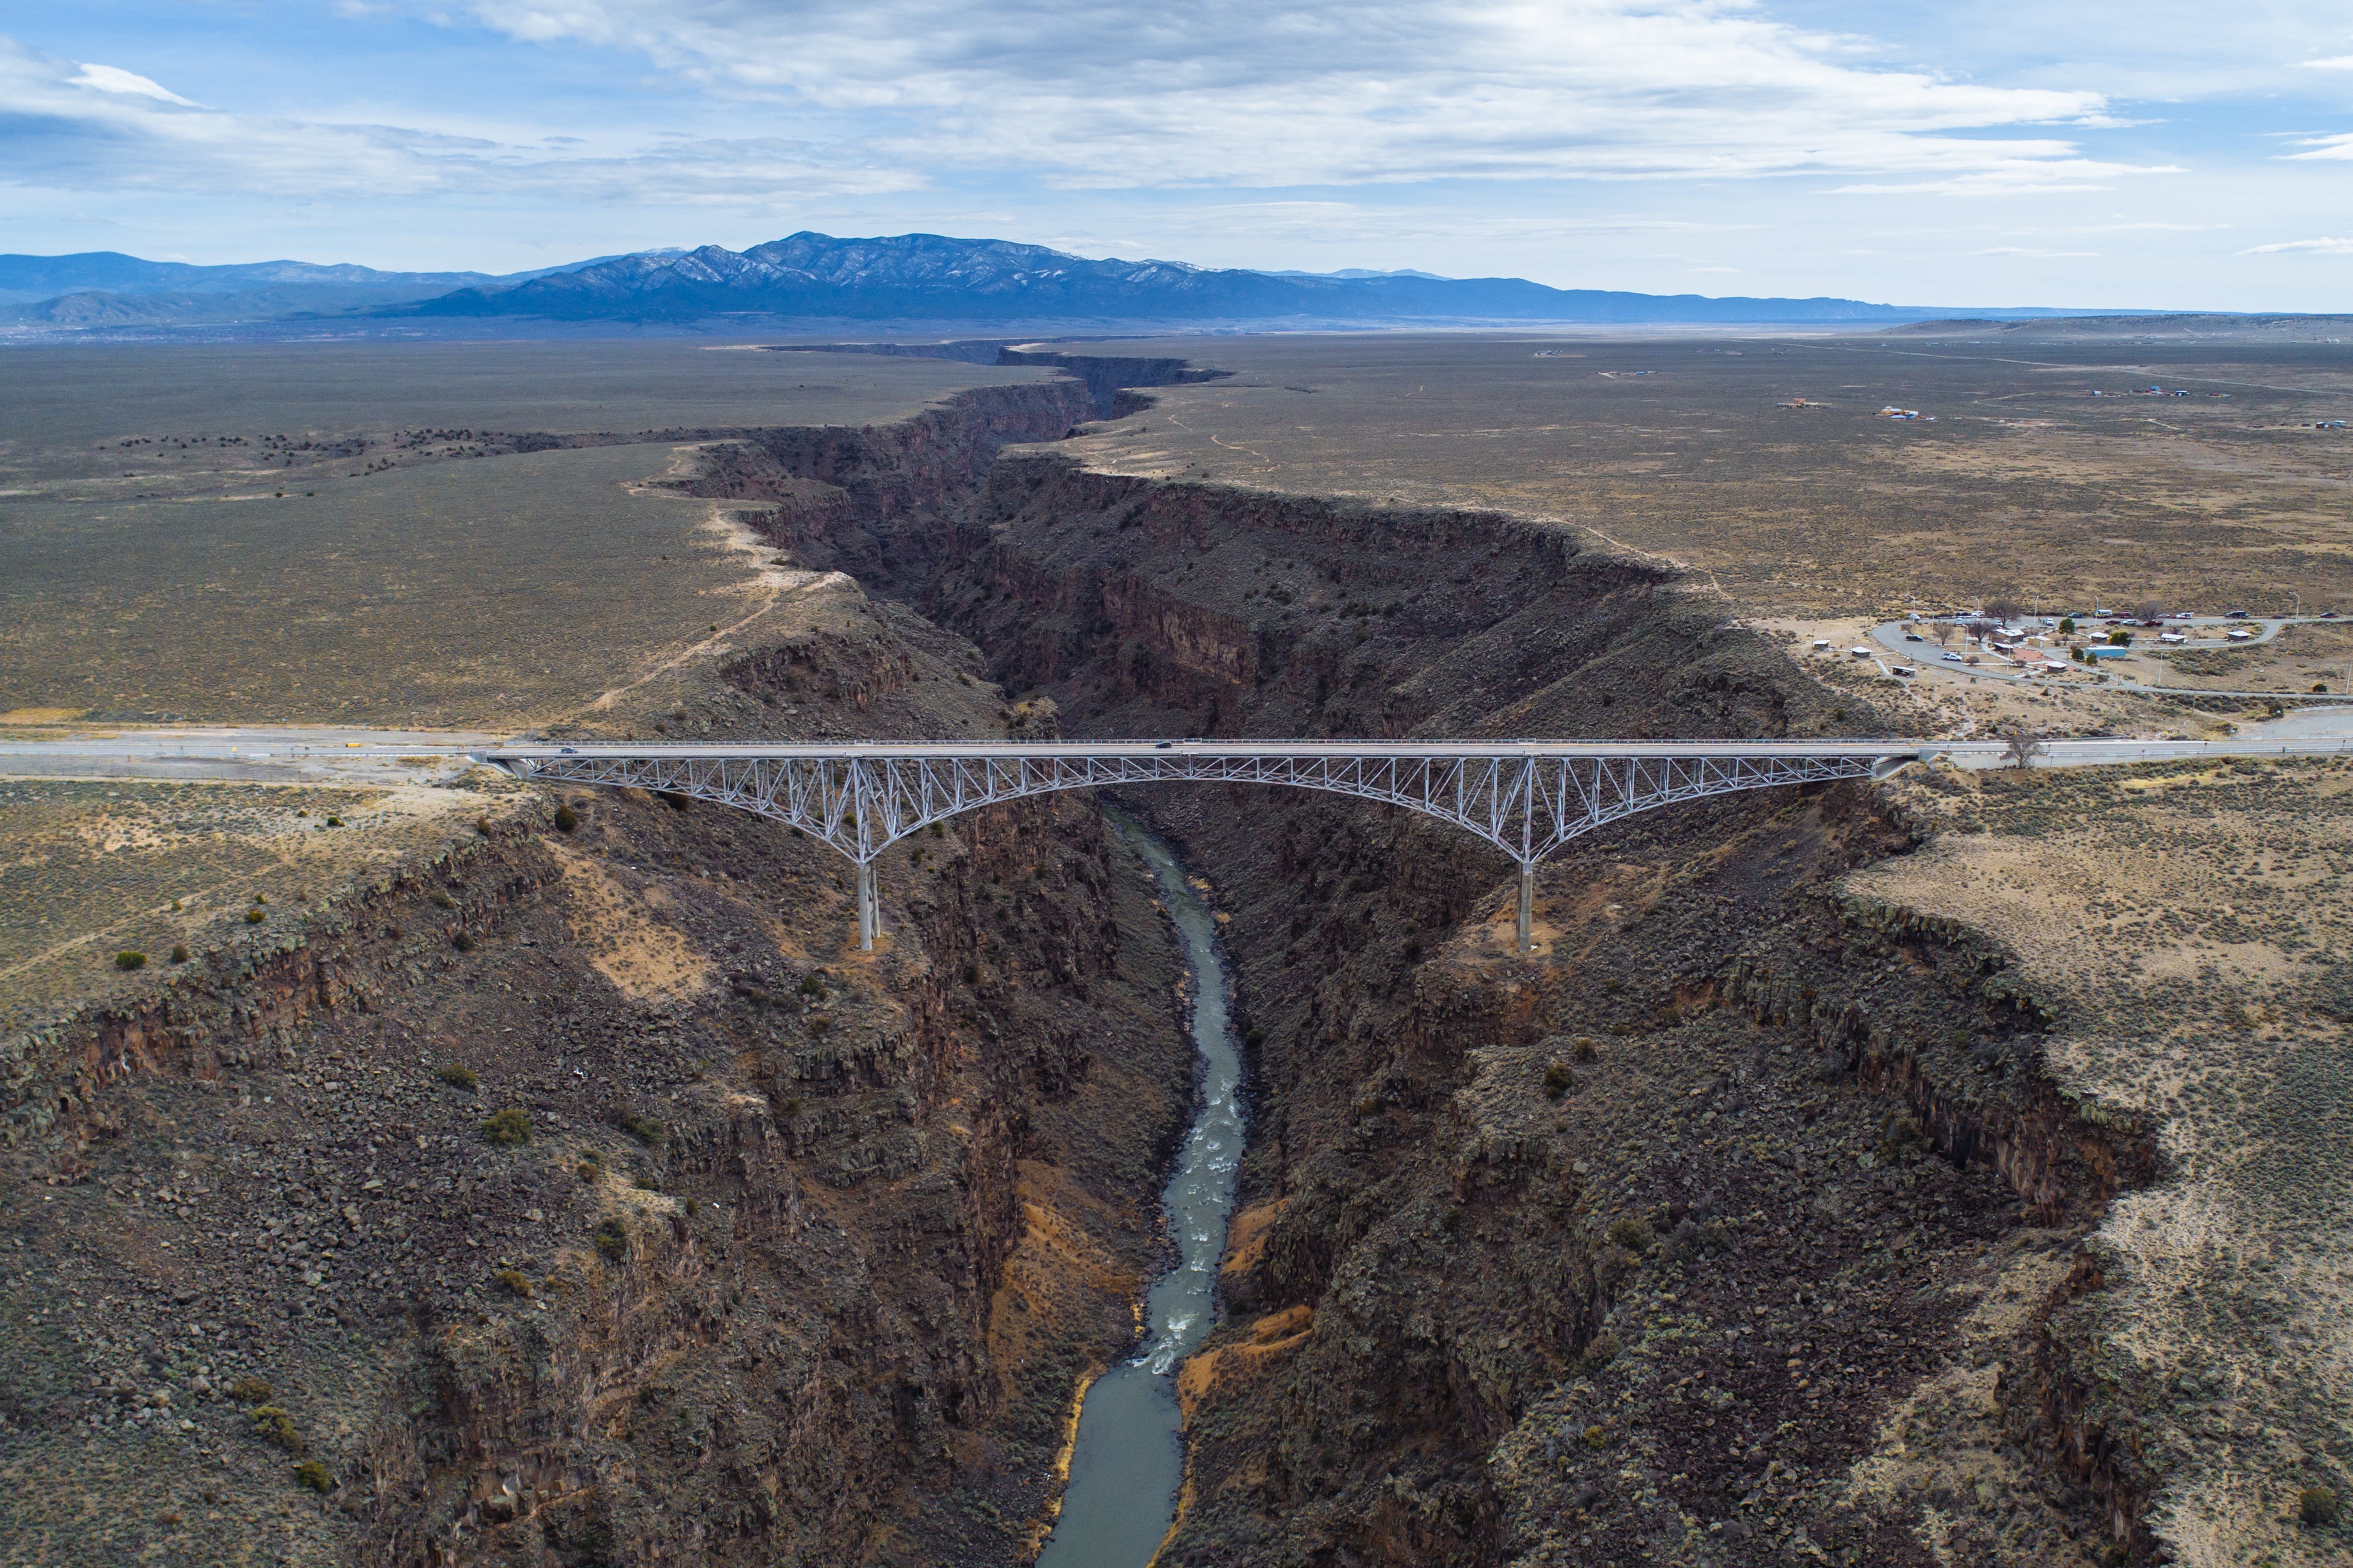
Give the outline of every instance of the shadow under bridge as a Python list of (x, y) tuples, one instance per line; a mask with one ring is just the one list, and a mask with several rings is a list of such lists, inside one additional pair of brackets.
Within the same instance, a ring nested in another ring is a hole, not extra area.
[(1740, 790), (1878, 776), (1920, 756), (1920, 742), (1150, 740), (1096, 742), (859, 742), (728, 746), (534, 745), (491, 750), (484, 758), (522, 778), (597, 786), (642, 788), (743, 809), (794, 826), (832, 847), (855, 864), (860, 947), (871, 948), (881, 925), (871, 866), (889, 845), (963, 811), (1055, 792), (1107, 785), (1180, 783), (1252, 784), (1314, 789), (1392, 805), (1447, 822), (1493, 845), (1519, 867), (1518, 950), (1530, 951), (1535, 867), (1574, 837), (1641, 811)]

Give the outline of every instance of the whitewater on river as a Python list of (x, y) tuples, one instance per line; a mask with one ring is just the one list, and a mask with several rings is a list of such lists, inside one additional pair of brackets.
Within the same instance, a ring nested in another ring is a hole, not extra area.
[(1122, 813), (1111, 812), (1114, 828), (1148, 865), (1184, 944), (1191, 979), (1191, 1031), (1199, 1072), (1198, 1110), (1162, 1197), (1164, 1219), (1177, 1250), (1176, 1263), (1153, 1281), (1146, 1295), (1145, 1338), (1136, 1353), (1096, 1379), (1084, 1396), (1060, 1513), (1036, 1568), (1146, 1568), (1172, 1524), (1185, 1466), (1174, 1371), (1213, 1326), (1214, 1295), (1245, 1140), (1239, 1092), (1242, 1060), (1233, 1036), (1214, 918), (1167, 847)]

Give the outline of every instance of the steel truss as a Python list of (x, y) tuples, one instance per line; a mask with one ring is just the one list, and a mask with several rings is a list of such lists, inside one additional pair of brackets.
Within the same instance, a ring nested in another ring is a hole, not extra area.
[(1865, 777), (1909, 756), (1888, 745), (1803, 750), (1784, 744), (1627, 748), (1617, 754), (1587, 743), (1515, 743), (1486, 752), (1453, 745), (1219, 742), (1214, 749), (1128, 743), (997, 743), (962, 752), (942, 745), (902, 755), (871, 746), (687, 749), (540, 748), (492, 753), (490, 759), (522, 777), (604, 787), (637, 787), (731, 806), (787, 824), (827, 844), (857, 865), (861, 946), (871, 947), (880, 923), (871, 866), (889, 845), (965, 811), (1051, 793), (1100, 786), (1184, 783), (1282, 785), (1319, 790), (1395, 805), (1444, 821), (1493, 845), (1520, 867), (1519, 946), (1529, 947), (1534, 867), (1570, 839), (1635, 813), (1736, 791)]

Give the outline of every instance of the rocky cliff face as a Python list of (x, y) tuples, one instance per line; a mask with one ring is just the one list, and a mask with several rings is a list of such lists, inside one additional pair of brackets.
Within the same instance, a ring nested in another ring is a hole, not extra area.
[[(76, 1016), (17, 1044), (0, 1333), (0, 1458), (10, 1536), (28, 1561), (127, 1562), (164, 1550), (236, 1560), (393, 1563), (1013, 1562), (1031, 1550), (1076, 1381), (1125, 1342), (1131, 1297), (1156, 1254), (1155, 1170), (1184, 1122), (1192, 1068), (1171, 1009), (1178, 967), (1138, 867), (1120, 866), (1091, 802), (1073, 799), (976, 815), (882, 864), (889, 936), (874, 954), (855, 949), (845, 862), (776, 824), (679, 801), (520, 789), (443, 853), (325, 900), (274, 947), (197, 964), (142, 1004)], [(900, 637), (846, 589), (833, 622), (741, 658), (723, 685), (656, 722), (928, 734), (991, 701), (948, 637)]]
[(897, 589), (912, 563), (910, 540), (926, 559), (942, 554), (948, 516), (979, 483), (999, 450), (1011, 444), (1057, 440), (1097, 414), (1094, 398), (1083, 380), (967, 391), (912, 419), (882, 427), (777, 427), (748, 439), (714, 442), (705, 452), (702, 474), (677, 486), (688, 494), (776, 504), (743, 513), (803, 566), (844, 570), (879, 589)]

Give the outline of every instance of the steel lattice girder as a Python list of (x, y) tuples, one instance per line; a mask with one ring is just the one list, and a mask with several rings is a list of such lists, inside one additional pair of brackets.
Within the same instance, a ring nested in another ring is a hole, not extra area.
[(1082, 750), (912, 757), (817, 753), (804, 746), (771, 756), (573, 755), (521, 757), (507, 764), (529, 777), (607, 787), (638, 787), (744, 809), (798, 827), (860, 864), (931, 824), (977, 807), (1060, 791), (1104, 785), (1194, 782), (1285, 785), (1347, 795), (1418, 812), (1465, 829), (1525, 865), (1585, 832), (1641, 811), (1735, 791), (1870, 776), (1882, 756), (1859, 752), (1532, 757), (1521, 752), (1433, 755), (1404, 746), (1396, 753), (1296, 752), (1276, 747), (1244, 753), (1104, 755)]

